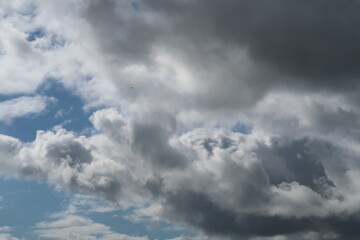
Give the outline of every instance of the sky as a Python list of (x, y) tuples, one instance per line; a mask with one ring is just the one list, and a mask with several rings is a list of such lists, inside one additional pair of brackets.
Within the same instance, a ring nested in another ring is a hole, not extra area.
[(62, 1), (20, 0), (0, 1), (0, 240), (351, 240), (360, 238), (360, 103), (360, 58), (360, 1), (319, 0), (315, 1), (271, 0), (69, 0)]

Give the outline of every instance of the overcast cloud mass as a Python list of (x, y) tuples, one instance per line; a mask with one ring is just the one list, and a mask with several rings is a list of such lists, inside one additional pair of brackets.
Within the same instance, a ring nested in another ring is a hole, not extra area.
[[(81, 100), (90, 125), (82, 132), (66, 128), (71, 119), (33, 133), (35, 140), (25, 141), (4, 131), (0, 138), (0, 173), (3, 178), (46, 181), (58, 191), (80, 192), (129, 211), (127, 218), (132, 221), (164, 221), (171, 224), (182, 224), (198, 234), (192, 237), (180, 236), (171, 240), (284, 240), (288, 237), (309, 240), (329, 239), (338, 240), (360, 239), (360, 207), (360, 82), (360, 1), (319, 0), (315, 1), (277, 0), (133, 0), (77, 0), (57, 1), (15, 0), (0, 2), (0, 122), (10, 126), (15, 119), (50, 114), (48, 108), (63, 101), (41, 90), (55, 81)], [(114, 232), (104, 225), (70, 211), (53, 216), (51, 220), (34, 224), (36, 234), (46, 239), (101, 239), (148, 240), (148, 236), (129, 236)], [(69, 115), (72, 109), (57, 112), (54, 119)], [(17, 239), (9, 233), (0, 231), (0, 239)]]

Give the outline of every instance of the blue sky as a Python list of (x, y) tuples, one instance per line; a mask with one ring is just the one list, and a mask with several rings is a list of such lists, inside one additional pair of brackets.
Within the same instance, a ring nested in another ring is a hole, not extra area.
[[(66, 129), (78, 132), (84, 131), (91, 126), (91, 125), (88, 119), (91, 114), (91, 111), (85, 112), (83, 109), (83, 104), (80, 98), (64, 88), (64, 86), (57, 80), (48, 79), (43, 82), (31, 96), (38, 95), (50, 97), (54, 99), (44, 112), (33, 114), (24, 118), (19, 118), (13, 119), (11, 123), (9, 124), (2, 122), (1, 127), (6, 134), (13, 136), (27, 142), (33, 141), (35, 138), (37, 130), (49, 130), (56, 125), (62, 124), (66, 124)], [(2, 101), (8, 100), (22, 96), (23, 95), (17, 95), (13, 96), (2, 96)]]
[[(34, 232), (35, 225), (36, 223), (48, 220), (50, 215), (56, 212), (66, 209), (73, 196), (73, 193), (54, 191), (53, 187), (43, 182), (12, 180), (1, 179), (0, 188), (2, 193), (1, 208), (1, 213), (0, 224), (3, 226), (11, 226), (11, 231), (12, 235), (19, 238), (32, 239), (49, 239), (47, 238), (40, 238)], [(164, 239), (173, 238), (183, 234), (192, 236), (194, 233), (175, 228), (168, 224), (162, 222), (154, 223), (143, 223), (135, 224), (123, 218), (125, 216), (129, 214), (129, 211), (115, 210), (110, 212), (100, 213), (92, 213), (86, 212), (80, 213), (98, 223), (104, 224), (108, 226), (114, 231), (134, 236), (147, 236), (151, 239)]]

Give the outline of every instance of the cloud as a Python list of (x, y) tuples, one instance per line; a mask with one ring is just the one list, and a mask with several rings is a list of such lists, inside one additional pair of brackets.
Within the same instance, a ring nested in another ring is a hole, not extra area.
[(20, 240), (18, 238), (14, 237), (10, 234), (6, 233), (5, 234), (1, 233), (0, 234), (0, 239), (3, 240)]
[(118, 233), (111, 230), (109, 226), (95, 222), (86, 215), (95, 212), (100, 213), (111, 212), (119, 210), (119, 206), (106, 202), (100, 201), (100, 199), (91, 195), (75, 194), (69, 201), (66, 207), (61, 211), (50, 214), (47, 220), (37, 223), (35, 227), (34, 234), (42, 238), (53, 239), (95, 239), (110, 240), (114, 239), (127, 240), (148, 240), (146, 236), (143, 237), (133, 236)]
[(193, 237), (181, 236), (179, 237), (174, 238), (170, 239), (166, 239), (169, 240), (205, 240), (210, 238), (200, 236), (198, 237)]
[(34, 91), (36, 88), (42, 81), (46, 73), (41, 65), (44, 64), (44, 58), (38, 50), (36, 50), (30, 42), (26, 41), (26, 34), (15, 27), (11, 21), (1, 16), (2, 22), (1, 20), (0, 29), (4, 34), (0, 42), (1, 49), (0, 60), (2, 67), (0, 71), (0, 75), (2, 82), (0, 89), (0, 94), (8, 94), (25, 93)]
[[(222, 46), (235, 48), (246, 48), (251, 58), (260, 63), (289, 74), (291, 76), (298, 76), (297, 81), (303, 81), (313, 87), (317, 86), (326, 87), (350, 87), (358, 73), (356, 66), (359, 62), (356, 44), (359, 33), (354, 22), (360, 22), (356, 12), (360, 4), (356, 1), (341, 4), (336, 1), (321, 1), (314, 3), (290, 1), (282, 1), (275, 3), (265, 1), (255, 2), (246, 0), (238, 1), (228, 0), (224, 2), (196, 0), (183, 2), (171, 1), (165, 4), (161, 1), (144, 2), (145, 5), (159, 13), (168, 20), (174, 35), (183, 39), (198, 40), (194, 43), (199, 47), (203, 46), (208, 47), (210, 42), (219, 42)], [(340, 81), (341, 77), (346, 78), (346, 82)], [(306, 19), (302, 18), (306, 15)]]
[[(359, 58), (358, 1), (340, 2), (331, 0), (314, 2), (229, 0), (223, 1), (136, 1), (81, 1), (53, 2), (33, 1), (31, 6), (20, 2), (2, 4), (5, 38), (1, 40), (1, 60), (8, 66), (0, 71), (5, 80), (1, 94), (32, 93), (46, 78), (54, 78), (83, 99), (85, 109), (96, 109), (90, 118), (93, 128), (87, 137), (56, 126), (53, 131), (39, 131), (34, 142), (25, 143), (9, 136), (0, 135), (2, 176), (30, 179), (45, 179), (56, 188), (82, 191), (105, 199), (122, 208), (130, 208), (129, 219), (140, 221), (145, 218), (184, 224), (202, 234), (204, 239), (283, 239), (292, 235), (310, 239), (357, 239), (359, 235), (357, 228), (359, 211), (359, 137), (358, 70)], [(69, 212), (68, 216), (58, 216), (57, 220), (39, 224), (39, 233), (54, 238), (68, 237), (74, 229), (84, 236), (100, 233), (111, 239), (112, 234), (107, 227)], [(46, 98), (40, 96), (11, 99), (0, 104), (4, 120), (42, 111), (46, 105)], [(237, 125), (252, 126), (246, 134), (232, 131)], [(96, 208), (97, 204), (87, 199), (81, 199)]]
[(15, 237), (8, 233), (6, 233), (12, 231), (12, 228), (8, 226), (1, 226), (0, 229), (0, 239), (3, 240), (19, 240), (19, 239)]
[(147, 237), (135, 237), (117, 233), (110, 230), (108, 226), (98, 223), (96, 223), (89, 219), (81, 216), (73, 215), (68, 215), (61, 218), (46, 222), (41, 222), (37, 224), (35, 233), (43, 238), (54, 239), (92, 239), (113, 240), (117, 239), (120, 240), (147, 240)]
[(12, 230), (12, 228), (8, 226), (3, 226), (1, 227), (0, 228), (0, 232), (8, 232)]
[(70, 211), (80, 212), (84, 212), (82, 211), (89, 212), (104, 213), (109, 212), (113, 212), (120, 209), (120, 207), (113, 203), (109, 202), (104, 202), (97, 198), (93, 196), (78, 194), (76, 194), (71, 201), (68, 207)]
[(0, 121), (4, 121), (6, 123), (10, 123), (12, 119), (21, 117), (25, 117), (29, 115), (35, 115), (45, 110), (46, 106), (50, 103), (55, 101), (53, 98), (37, 96), (32, 97), (23, 97), (15, 98), (8, 100), (0, 102)]
[[(211, 236), (226, 236), (234, 238), (268, 237), (318, 232), (318, 238), (333, 233), (333, 239), (345, 236), (350, 239), (358, 235), (356, 230), (346, 227), (358, 224), (356, 214), (359, 210), (356, 204), (360, 199), (353, 191), (358, 187), (358, 170), (350, 167), (354, 164), (351, 160), (357, 153), (351, 152), (343, 146), (315, 138), (287, 139), (272, 138), (268, 141), (256, 132), (245, 134), (220, 129), (198, 128), (176, 137), (172, 134), (148, 144), (150, 153), (136, 146), (143, 141), (148, 142), (147, 138), (137, 137), (137, 131), (147, 131), (148, 123), (132, 122), (114, 109), (96, 111), (91, 119), (100, 132), (90, 137), (77, 136), (62, 129), (56, 132), (38, 132), (36, 140), (32, 143), (24, 144), (15, 139), (3, 136), (2, 148), (3, 154), (11, 154), (11, 163), (4, 161), (3, 175), (32, 179), (46, 179), (57, 187), (64, 189), (80, 189), (104, 198), (113, 202), (122, 208), (134, 207), (132, 220), (149, 217), (155, 220), (164, 220), (183, 223), (198, 229)], [(170, 165), (165, 162), (156, 162), (160, 155), (152, 155), (153, 149), (162, 149), (182, 157), (176, 161), (185, 161), (183, 165), (173, 165), (174, 157), (164, 157), (162, 161), (168, 161)], [(53, 224), (63, 224), (62, 219), (49, 224), (40, 224), (39, 227), (52, 229), (43, 233), (58, 237), (64, 231), (70, 235), (70, 228), (65, 230), (53, 229)], [(82, 226), (94, 224), (81, 219), (81, 223), (76, 230), (83, 233), (87, 228)], [(166, 124), (162, 124), (162, 132), (166, 132)], [(63, 221), (78, 219), (74, 216)], [(335, 162), (341, 158), (341, 164)]]

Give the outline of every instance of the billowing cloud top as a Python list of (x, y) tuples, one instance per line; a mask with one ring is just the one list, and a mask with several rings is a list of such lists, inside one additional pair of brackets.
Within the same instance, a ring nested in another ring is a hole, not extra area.
[[(341, 1), (329, 0), (307, 1), (281, 0), (277, 1), (261, 0), (145, 0), (141, 1), (74, 0), (70, 1), (1, 1), (0, 42), (1, 84), (0, 93), (8, 98), (0, 103), (0, 122), (44, 110), (51, 96), (40, 96), (38, 88), (50, 80), (59, 82), (83, 100), (85, 110), (92, 112), (90, 119), (92, 127), (87, 134), (65, 130), (60, 126), (48, 131), (38, 131), (34, 142), (24, 142), (10, 136), (0, 135), (1, 175), (25, 179), (45, 179), (59, 189), (78, 190), (101, 197), (122, 207), (134, 209), (128, 218), (137, 221), (146, 218), (184, 224), (202, 234), (200, 239), (284, 239), (288, 236), (298, 236), (304, 239), (359, 239), (360, 185), (359, 143), (360, 137), (359, 73), (360, 55), (360, 2), (356, 0)], [(81, 220), (91, 227), (92, 221), (71, 215), (66, 221)], [(57, 236), (58, 232), (39, 231), (46, 236)]]

